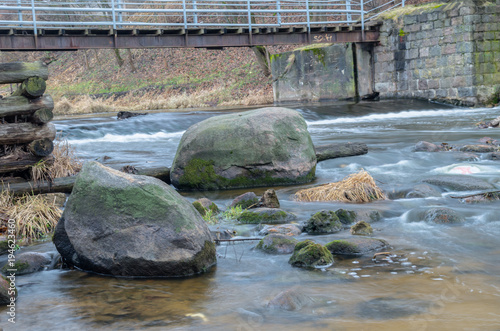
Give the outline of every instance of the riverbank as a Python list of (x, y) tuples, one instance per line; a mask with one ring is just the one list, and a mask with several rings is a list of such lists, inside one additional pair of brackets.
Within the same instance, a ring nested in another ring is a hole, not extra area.
[[(251, 48), (230, 48), (222, 50), (190, 49), (144, 49), (115, 51), (111, 50), (85, 50), (74, 52), (0, 53), (0, 62), (27, 61), (42, 61), (49, 64), (50, 79), (47, 83), (47, 92), (54, 98), (55, 104), (54, 115), (89, 114), (124, 111), (162, 110), (203, 108), (207, 109), (236, 106), (265, 105), (273, 102), (271, 77), (264, 75)], [(294, 46), (269, 47), (270, 53), (278, 53), (293, 48)], [(10, 94), (12, 87), (4, 86), (0, 93), (5, 96)]]

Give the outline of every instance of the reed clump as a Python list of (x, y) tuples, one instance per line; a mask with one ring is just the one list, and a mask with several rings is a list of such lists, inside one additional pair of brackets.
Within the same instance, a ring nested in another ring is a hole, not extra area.
[(31, 168), (31, 173), (33, 181), (36, 183), (50, 182), (56, 178), (66, 177), (76, 175), (81, 170), (82, 162), (76, 155), (74, 150), (67, 140), (59, 136), (54, 142), (54, 149), (52, 153), (53, 158), (49, 161), (40, 161)]
[(364, 170), (362, 170), (357, 173), (352, 174), (338, 182), (330, 183), (306, 189), (300, 190), (294, 196), (295, 200), (308, 202), (315, 201), (335, 201), (355, 203), (364, 203), (379, 200), (387, 199), (386, 195), (383, 192), (376, 184), (372, 176)]
[(63, 212), (57, 207), (53, 201), (49, 201), (38, 195), (24, 195), (20, 197), (14, 197), (11, 193), (8, 188), (3, 188), (0, 194), (0, 216), (0, 220), (6, 227), (8, 219), (13, 219), (15, 222), (16, 237), (18, 242), (30, 243), (34, 240), (46, 238), (55, 228)]

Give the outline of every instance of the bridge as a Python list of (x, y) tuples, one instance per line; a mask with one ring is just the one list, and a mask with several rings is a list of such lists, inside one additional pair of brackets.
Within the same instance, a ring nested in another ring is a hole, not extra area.
[(320, 43), (353, 42), (376, 42), (379, 36), (377, 24), (371, 24), (378, 15), (397, 6), (404, 6), (404, 0), (72, 0), (2, 0), (0, 4), (0, 51), (23, 51), (136, 48), (191, 47), (211, 48)]

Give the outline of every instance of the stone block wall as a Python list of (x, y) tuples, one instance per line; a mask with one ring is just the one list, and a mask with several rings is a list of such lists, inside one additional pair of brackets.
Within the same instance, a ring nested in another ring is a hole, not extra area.
[(500, 1), (495, 3), (475, 0), (464, 0), (424, 6), (402, 16), (386, 19), (381, 27), (380, 44), (374, 50), (374, 86), (383, 98), (399, 97), (408, 98), (421, 98), (467, 106), (478, 106), (497, 102), (500, 89)]

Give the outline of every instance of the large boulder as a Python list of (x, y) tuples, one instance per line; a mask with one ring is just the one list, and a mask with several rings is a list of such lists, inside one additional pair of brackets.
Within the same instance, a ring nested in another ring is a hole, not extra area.
[(84, 166), (75, 183), (64, 212), (56, 228), (53, 239), (57, 249), (66, 263), (87, 271), (117, 276), (140, 277), (172, 277), (187, 276), (207, 271), (216, 262), (215, 247), (209, 230), (201, 216), (192, 205), (167, 184), (153, 177), (126, 174), (106, 167), (96, 162), (90, 162)]
[(181, 140), (174, 159), (170, 176), (172, 184), (179, 189), (192, 190), (208, 190), (255, 187), (294, 184), (310, 182), (315, 177), (316, 158), (313, 144), (303, 117), (297, 111), (279, 107), (270, 107), (245, 112), (211, 117), (188, 128)]

